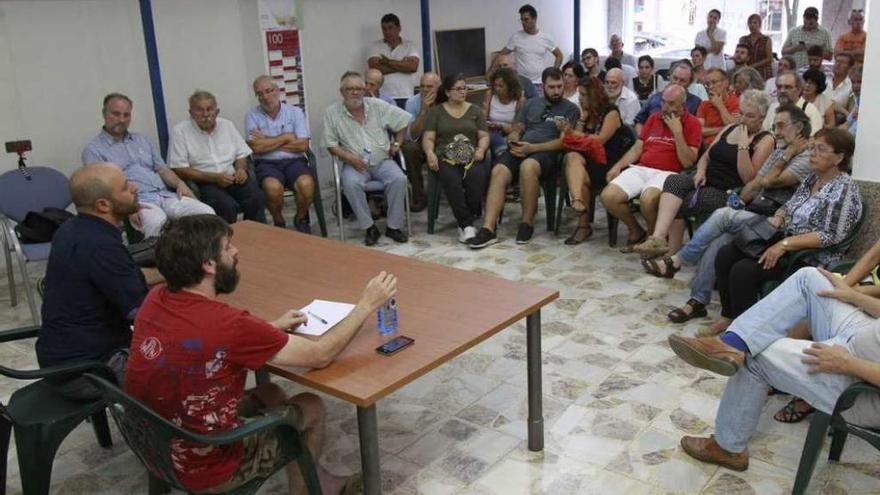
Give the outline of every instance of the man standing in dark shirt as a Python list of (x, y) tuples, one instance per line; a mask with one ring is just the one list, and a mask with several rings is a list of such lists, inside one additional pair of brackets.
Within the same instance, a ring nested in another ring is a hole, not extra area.
[[(138, 190), (117, 165), (108, 163), (89, 164), (73, 173), (70, 180), (71, 196), (79, 214), (61, 226), (55, 234), (46, 272), (44, 301), (42, 307), (43, 325), (39, 332), (36, 347), (38, 362), (43, 367), (84, 360), (104, 361), (116, 373), (118, 384), (123, 382), (128, 348), (131, 338), (130, 324), (147, 293), (147, 285), (144, 275), (132, 259), (122, 241), (120, 226), (126, 217), (138, 211)], [(87, 400), (98, 396), (98, 391), (81, 377), (57, 384), (59, 391), (69, 398)]]

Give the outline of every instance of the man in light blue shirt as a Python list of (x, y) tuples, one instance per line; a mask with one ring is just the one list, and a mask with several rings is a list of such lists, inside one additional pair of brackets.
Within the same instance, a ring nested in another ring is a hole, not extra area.
[[(391, 157), (398, 153), (410, 119), (409, 114), (404, 110), (374, 98), (364, 97), (365, 83), (362, 75), (355, 72), (347, 72), (341, 77), (340, 90), (344, 100), (327, 107), (324, 118), (324, 140), (329, 152), (343, 162), (342, 177), (342, 186), (356, 216), (360, 227), (366, 230), (364, 243), (368, 246), (375, 245), (381, 235), (371, 216), (365, 193), (368, 182), (377, 181), (382, 183), (388, 205), (386, 236), (397, 242), (407, 242), (408, 238), (401, 230), (405, 221), (406, 176)], [(395, 133), (394, 141), (389, 140), (389, 131)]]
[(440, 76), (433, 72), (427, 72), (421, 77), (419, 93), (407, 99), (405, 109), (411, 116), (406, 135), (406, 140), (401, 147), (406, 161), (408, 179), (412, 188), (412, 197), (411, 212), (422, 212), (427, 206), (427, 199), (423, 179), (423, 171), (426, 157), (421, 145), (421, 137), (427, 112), (435, 103), (438, 89), (441, 84)]
[(293, 228), (302, 233), (311, 233), (309, 214), (309, 208), (313, 200), (316, 186), (313, 173), (305, 153), (309, 149), (310, 135), (305, 115), (300, 108), (281, 102), (281, 92), (271, 76), (263, 75), (255, 79), (252, 87), (260, 104), (249, 111), (245, 117), (246, 141), (252, 150), (257, 180), (265, 192), (267, 207), (276, 226), (286, 227), (282, 213), (284, 188), (288, 188), (295, 193), (296, 210)]
[(102, 112), (104, 123), (101, 132), (86, 145), (81, 156), (83, 165), (101, 162), (117, 163), (122, 169), (128, 180), (138, 186), (140, 211), (129, 218), (133, 226), (147, 237), (157, 236), (168, 217), (174, 218), (195, 214), (213, 214), (214, 210), (209, 206), (197, 200), (185, 182), (169, 169), (156, 148), (144, 135), (128, 132), (131, 119), (132, 103), (130, 98), (120, 93), (111, 93), (104, 98)]

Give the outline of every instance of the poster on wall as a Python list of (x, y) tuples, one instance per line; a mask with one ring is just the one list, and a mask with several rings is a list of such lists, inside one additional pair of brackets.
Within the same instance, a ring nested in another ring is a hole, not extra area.
[(296, 14), (296, 4), (294, 0), (259, 0), (258, 7), (259, 22), (262, 30), (264, 32), (268, 72), (276, 81), (277, 86), (282, 89), (282, 100), (289, 104), (298, 106), (305, 111), (305, 97), (302, 81), (302, 64), (301, 47), (298, 30), (299, 24)]

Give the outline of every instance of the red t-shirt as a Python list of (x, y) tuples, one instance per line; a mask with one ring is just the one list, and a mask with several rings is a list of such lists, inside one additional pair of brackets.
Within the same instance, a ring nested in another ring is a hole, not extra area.
[[(712, 102), (708, 100), (704, 100), (697, 109), (697, 118), (704, 120), (703, 128), (721, 128), (725, 126), (722, 119), (721, 114)], [(731, 114), (740, 112), (739, 103), (739, 99), (736, 94), (730, 93), (724, 100), (724, 106)], [(718, 133), (712, 135), (704, 136), (702, 141), (707, 145), (712, 143)]]
[[(662, 112), (655, 112), (648, 118), (643, 127), (639, 139), (643, 141), (643, 148), (641, 156), (637, 165), (677, 173), (682, 170), (682, 166), (677, 157), (675, 147), (675, 140), (671, 131), (662, 120)], [(699, 148), (701, 143), (702, 126), (696, 117), (686, 112), (681, 117), (684, 138), (687, 144), (692, 147)]]
[[(288, 335), (244, 311), (194, 293), (183, 291), (173, 292), (163, 285), (151, 290), (141, 306), (135, 321), (130, 356), (127, 366), (125, 387), (129, 394), (141, 401), (165, 418), (192, 432), (203, 434), (233, 429), (240, 424), (236, 409), (244, 391), (247, 370), (260, 368), (288, 342)], [(243, 453), (241, 442), (217, 448), (177, 440), (171, 447), (178, 480), (190, 490), (199, 491), (227, 482), (241, 463)]]

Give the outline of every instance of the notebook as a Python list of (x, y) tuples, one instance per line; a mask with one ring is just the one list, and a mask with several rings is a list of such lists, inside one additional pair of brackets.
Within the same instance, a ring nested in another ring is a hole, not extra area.
[(294, 333), (313, 336), (321, 336), (350, 314), (356, 305), (351, 304), (324, 300), (314, 300), (300, 310), (307, 315), (308, 320), (307, 324), (302, 325), (295, 330)]

